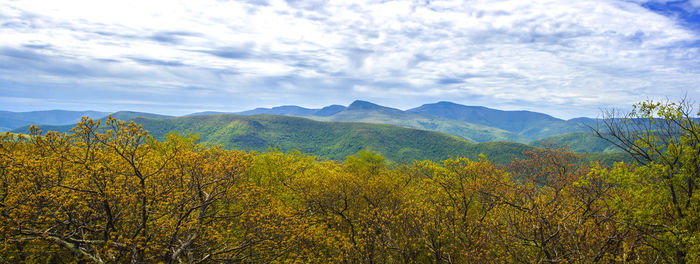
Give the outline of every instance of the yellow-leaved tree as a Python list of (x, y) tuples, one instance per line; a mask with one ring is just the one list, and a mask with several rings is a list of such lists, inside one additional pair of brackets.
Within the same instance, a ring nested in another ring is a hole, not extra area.
[[(234, 207), (242, 191), (236, 185), (238, 178), (249, 163), (249, 155), (238, 151), (228, 151), (213, 147), (204, 147), (195, 144), (196, 138), (171, 134), (163, 141), (154, 140), (138, 124), (119, 121), (110, 117), (103, 123), (84, 118), (69, 135), (49, 132), (44, 135), (34, 128), (30, 137), (17, 137), (6, 134), (2, 140), (0, 167), (2, 171), (2, 205), (0, 209), (1, 234), (5, 238), (3, 253), (6, 262), (37, 262), (43, 259), (63, 258), (67, 254), (97, 263), (188, 262), (232, 256), (246, 242), (234, 235), (220, 232), (221, 228), (236, 220), (246, 210)], [(55, 253), (45, 254), (48, 247)]]

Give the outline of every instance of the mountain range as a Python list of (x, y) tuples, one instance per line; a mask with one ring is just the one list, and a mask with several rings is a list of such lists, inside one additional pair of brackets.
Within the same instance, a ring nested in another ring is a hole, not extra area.
[(298, 150), (301, 152), (336, 160), (340, 160), (363, 149), (369, 149), (381, 153), (389, 159), (394, 161), (431, 160), (445, 159), (452, 155), (477, 159), (481, 152), (494, 161), (503, 163), (520, 156), (523, 151), (533, 148), (528, 145), (512, 142), (495, 142), (473, 143), (458, 137), (432, 131), (405, 128), (391, 125), (349, 122), (322, 122), (299, 117), (272, 115), (253, 115), (249, 116), (225, 114), (220, 115), (190, 116), (166, 119), (137, 118), (132, 120), (140, 124), (154, 136), (158, 138), (171, 131), (198, 134), (203, 142), (215, 143), (224, 147), (257, 151), (265, 151), (272, 146), (284, 151)]
[[(389, 124), (412, 128), (437, 131), (461, 137), (474, 142), (499, 141), (511, 141), (523, 143), (528, 143), (532, 141), (566, 133), (589, 130), (586, 125), (594, 124), (597, 120), (583, 117), (566, 120), (556, 118), (546, 114), (528, 111), (505, 111), (479, 106), (469, 106), (448, 102), (441, 102), (429, 104), (403, 111), (398, 109), (382, 106), (366, 101), (356, 100), (348, 106), (333, 105), (318, 109), (313, 109), (296, 106), (282, 106), (270, 108), (257, 108), (253, 110), (238, 112), (229, 112), (227, 114), (246, 115), (262, 114), (296, 116), (322, 121), (375, 123), (382, 124)], [(223, 114), (228, 112), (199, 112), (189, 115), (200, 115)]]
[(30, 125), (62, 125), (76, 123), (80, 120), (82, 116), (88, 116), (94, 118), (102, 118), (108, 115), (110, 113), (94, 111), (77, 111), (55, 110), (48, 110), (44, 111), (18, 112), (0, 111), (0, 131), (7, 131), (12, 129)]
[(408, 112), (440, 117), (475, 124), (502, 129), (517, 135), (523, 139), (529, 141), (570, 132), (590, 130), (585, 125), (595, 123), (595, 119), (585, 118), (577, 118), (569, 120), (563, 120), (541, 113), (526, 111), (507, 111), (492, 109), (480, 106), (468, 106), (447, 102), (440, 102), (432, 104), (428, 104), (415, 108), (407, 110)]
[[(199, 134), (202, 141), (220, 144), (228, 148), (242, 148), (248, 150), (263, 151), (272, 145), (284, 150), (298, 149), (303, 152), (333, 159), (340, 158), (362, 148), (369, 148), (381, 152), (393, 160), (414, 159), (440, 159), (449, 154), (471, 156), (481, 153), (505, 153), (504, 149), (517, 150), (516, 156), (531, 145), (538, 146), (546, 142), (569, 145), (577, 152), (616, 152), (610, 144), (592, 135), (586, 125), (596, 124), (597, 120), (588, 118), (580, 118), (565, 120), (541, 113), (526, 111), (506, 111), (477, 106), (469, 106), (446, 102), (427, 104), (406, 111), (358, 100), (347, 106), (335, 105), (314, 109), (295, 106), (282, 106), (270, 108), (261, 108), (240, 112), (199, 112), (179, 117), (146, 113), (121, 111), (112, 114), (116, 119), (137, 121), (157, 137), (171, 130)], [(90, 111), (68, 111), (56, 110), (20, 113), (0, 112), (0, 127), (18, 133), (27, 132), (29, 124), (38, 124), (43, 131), (52, 130), (67, 132), (83, 114), (96, 118), (105, 118), (106, 113)], [(22, 115), (24, 122), (5, 122)], [(54, 116), (66, 117), (61, 120)]]

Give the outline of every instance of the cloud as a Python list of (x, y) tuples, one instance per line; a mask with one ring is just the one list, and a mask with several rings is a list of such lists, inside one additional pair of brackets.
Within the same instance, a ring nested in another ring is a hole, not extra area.
[(179, 66), (183, 66), (185, 65), (181, 62), (177, 61), (167, 61), (155, 59), (145, 58), (129, 58), (132, 60), (138, 63), (146, 65), (165, 66), (171, 66), (175, 67)]
[[(0, 3), (0, 80), (13, 85), (0, 88), (3, 96), (11, 95), (14, 88), (24, 91), (22, 97), (49, 99), (40, 92), (58, 96), (51, 100), (81, 104), (68, 97), (89, 95), (95, 101), (101, 96), (115, 96), (122, 102), (152, 100), (153, 105), (182, 104), (163, 113), (176, 114), (186, 110), (216, 110), (235, 111), (253, 107), (295, 104), (305, 106), (320, 106), (362, 99), (402, 108), (443, 100), (466, 104), (540, 111), (563, 117), (595, 115), (600, 107), (623, 106), (648, 98), (678, 97), (685, 94), (698, 99), (697, 83), (700, 79), (700, 42), (696, 1), (629, 1), (607, 0), (575, 1), (558, 0), (397, 1), (298, 1), (271, 0), (229, 1), (207, 0), (178, 2), (129, 0), (105, 3), (82, 0), (53, 1), (21, 0)], [(8, 105), (9, 110), (36, 109), (36, 103), (26, 101)]]
[(202, 35), (196, 33), (184, 31), (166, 31), (162, 32), (157, 32), (148, 37), (152, 40), (166, 44), (179, 44), (183, 42), (183, 37), (197, 37)]
[(253, 45), (244, 45), (246, 46), (236, 47), (234, 46), (230, 47), (216, 48), (205, 50), (198, 51), (205, 53), (218, 57), (226, 59), (244, 59), (249, 58), (253, 56), (251, 49)]

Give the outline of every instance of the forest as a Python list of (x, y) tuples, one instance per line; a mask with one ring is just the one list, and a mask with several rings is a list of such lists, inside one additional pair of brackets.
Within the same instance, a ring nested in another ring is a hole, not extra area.
[(483, 155), (476, 159), (454, 157), (441, 161), (392, 162), (375, 152), (365, 149), (338, 162), (297, 152), (228, 150), (219, 145), (199, 143), (197, 135), (169, 133), (162, 139), (154, 138), (138, 124), (110, 118), (99, 122), (85, 117), (70, 133), (44, 132), (34, 127), (29, 135), (5, 133), (0, 141), (0, 263), (700, 263), (700, 196), (697, 189), (700, 178), (700, 127), (691, 103), (643, 101), (627, 114), (610, 113), (594, 130), (629, 155), (635, 162), (619, 162), (610, 166), (586, 160), (565, 146), (549, 145), (525, 151), (524, 156), (500, 165)]

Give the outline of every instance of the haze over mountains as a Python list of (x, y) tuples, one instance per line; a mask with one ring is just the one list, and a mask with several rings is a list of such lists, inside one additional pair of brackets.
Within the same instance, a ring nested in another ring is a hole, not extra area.
[(584, 125), (596, 121), (588, 118), (578, 118), (567, 121), (560, 119), (541, 113), (526, 111), (505, 111), (487, 108), (480, 106), (468, 106), (447, 102), (439, 102), (432, 104), (426, 104), (420, 107), (407, 110), (409, 112), (442, 117), (460, 121), (483, 125), (502, 129), (518, 135), (529, 140), (560, 134), (568, 132), (587, 130)]
[[(358, 122), (388, 124), (412, 128), (438, 131), (457, 136), (475, 142), (498, 141), (512, 141), (526, 143), (535, 140), (566, 133), (589, 130), (586, 125), (595, 124), (595, 119), (582, 117), (569, 120), (559, 119), (546, 114), (528, 111), (505, 111), (479, 106), (469, 106), (448, 102), (442, 102), (427, 104), (404, 111), (398, 109), (382, 106), (365, 101), (357, 100), (347, 107), (336, 105), (325, 107), (321, 109), (312, 109), (295, 106), (284, 106), (269, 108), (258, 108), (250, 111), (236, 112), (230, 114), (247, 115), (263, 114), (299, 116), (321, 121)], [(220, 114), (224, 112), (199, 112), (191, 115)]]
[(446, 159), (451, 155), (477, 159), (480, 153), (487, 155), (492, 161), (504, 163), (521, 156), (522, 152), (533, 148), (524, 144), (512, 142), (495, 142), (473, 143), (458, 137), (432, 131), (405, 128), (391, 125), (349, 122), (322, 122), (299, 117), (274, 115), (238, 115), (222, 114), (220, 115), (188, 116), (165, 119), (139, 118), (132, 119), (141, 125), (157, 138), (161, 138), (166, 133), (173, 131), (198, 134), (203, 142), (219, 144), (226, 148), (233, 148), (263, 152), (272, 146), (283, 151), (297, 150), (304, 153), (336, 160), (340, 160), (363, 149), (370, 149), (378, 152), (395, 161), (432, 160)]
[[(111, 115), (119, 120), (133, 120), (142, 125), (154, 136), (159, 137), (170, 131), (199, 134), (203, 142), (217, 143), (229, 148), (263, 151), (272, 145), (287, 150), (297, 149), (303, 152), (331, 158), (341, 158), (363, 148), (369, 148), (380, 151), (393, 160), (445, 158), (449, 155), (464, 155), (474, 157), (480, 153), (492, 154), (496, 160), (508, 160), (508, 150), (517, 150), (517, 154), (530, 147), (519, 143), (539, 145), (545, 142), (571, 145), (574, 150), (580, 152), (610, 152), (615, 151), (606, 142), (593, 137), (585, 125), (594, 123), (595, 119), (585, 118), (563, 120), (541, 113), (526, 111), (504, 111), (478, 106), (468, 106), (447, 102), (427, 104), (405, 111), (358, 100), (347, 106), (333, 105), (318, 109), (313, 109), (296, 106), (282, 106), (270, 108), (257, 108), (252, 110), (232, 113), (218, 112), (199, 112), (180, 117), (127, 111), (116, 112)], [(68, 132), (83, 114), (95, 119), (104, 118), (108, 113), (89, 111), (78, 112), (57, 110), (19, 113), (0, 112), (0, 126), (13, 132), (27, 133), (29, 124), (39, 125), (41, 129)], [(502, 142), (496, 144), (473, 144), (481, 142)], [(23, 117), (23, 122), (14, 122), (17, 116)]]
[(110, 113), (94, 111), (77, 111), (55, 110), (48, 110), (44, 111), (18, 112), (0, 111), (0, 131), (7, 131), (16, 128), (33, 124), (42, 125), (64, 125), (78, 122), (82, 116), (88, 116), (96, 118), (101, 118), (108, 115)]

